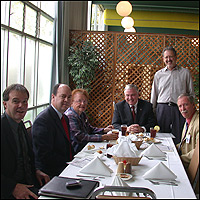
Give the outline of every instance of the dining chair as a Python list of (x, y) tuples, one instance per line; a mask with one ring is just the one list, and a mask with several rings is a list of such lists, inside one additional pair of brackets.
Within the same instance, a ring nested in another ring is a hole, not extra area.
[(199, 140), (198, 138), (197, 142), (193, 155), (188, 168), (187, 171), (188, 176), (192, 186), (194, 190), (195, 191), (199, 193), (198, 184), (199, 186)]
[[(30, 120), (28, 120), (24, 122), (24, 124), (26, 128), (29, 138), (30, 136), (31, 142), (32, 140), (31, 130), (32, 128), (32, 124)], [(28, 125), (27, 126), (27, 124), (28, 124)]]
[[(137, 187), (113, 186), (103, 186), (105, 187), (97, 188), (95, 189), (91, 196), (91, 199), (156, 199), (156, 197), (155, 193), (151, 190), (147, 188), (141, 187)], [(118, 195), (113, 195), (113, 193), (118, 193), (120, 192), (122, 193), (127, 192), (125, 193), (129, 195), (124, 196)], [(109, 196), (108, 194), (109, 192)]]

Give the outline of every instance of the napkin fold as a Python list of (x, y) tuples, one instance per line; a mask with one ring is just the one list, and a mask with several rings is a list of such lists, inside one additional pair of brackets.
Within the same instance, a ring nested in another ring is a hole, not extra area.
[[(128, 187), (129, 186), (123, 179), (122, 180), (120, 176), (116, 175), (113, 179), (112, 184), (111, 182), (111, 186), (123, 186)], [(117, 196), (127, 196), (130, 194), (126, 192), (111, 192), (113, 193)]]
[(145, 179), (152, 179), (169, 180), (174, 180), (178, 177), (162, 162), (160, 162), (144, 174), (143, 177)]
[(166, 154), (159, 149), (153, 142), (149, 147), (142, 152), (141, 155), (143, 155), (151, 157), (166, 157)]
[(113, 172), (97, 155), (94, 159), (89, 162), (86, 166), (82, 168), (79, 172), (87, 174), (100, 175), (107, 176), (111, 176), (112, 171)]
[(117, 147), (113, 153), (113, 155), (117, 156), (118, 157), (138, 157), (137, 153), (131, 149), (131, 148), (128, 141), (126, 140), (124, 140), (120, 142)]

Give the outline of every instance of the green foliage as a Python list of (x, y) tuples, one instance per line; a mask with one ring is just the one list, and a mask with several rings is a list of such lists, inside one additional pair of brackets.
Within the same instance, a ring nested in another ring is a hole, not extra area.
[(84, 41), (86, 42), (82, 42), (81, 45), (77, 46), (71, 46), (69, 50), (68, 65), (72, 66), (69, 72), (73, 79), (74, 83), (75, 83), (77, 88), (82, 88), (87, 90), (88, 92), (90, 89), (90, 84), (95, 78), (95, 70), (99, 65), (98, 56), (99, 56), (96, 50), (96, 48), (92, 43), (91, 41)]

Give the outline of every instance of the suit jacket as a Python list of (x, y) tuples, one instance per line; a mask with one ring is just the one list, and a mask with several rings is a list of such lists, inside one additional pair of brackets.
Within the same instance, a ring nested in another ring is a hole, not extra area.
[[(14, 179), (17, 167), (17, 146), (13, 131), (12, 130), (9, 123), (5, 113), (1, 116), (1, 198), (4, 199), (11, 198), (12, 193), (17, 183), (18, 182)], [(27, 142), (28, 148), (28, 152), (30, 159), (31, 165), (31, 169), (35, 183), (36, 181), (36, 171), (34, 161), (34, 155), (31, 144), (30, 137), (28, 137), (28, 133), (25, 137)], [(26, 131), (24, 124), (23, 127)]]
[[(70, 161), (70, 147), (71, 143), (67, 138), (66, 133), (62, 125), (62, 123), (58, 115), (52, 106), (49, 106), (37, 116), (33, 124), (32, 129), (33, 144), (33, 148), (35, 155), (35, 159), (36, 167), (50, 176), (50, 177), (57, 176), (62, 172), (67, 165), (66, 162)], [(68, 118), (67, 116), (64, 116), (68, 126), (68, 132), (70, 133)], [(73, 148), (71, 148), (73, 155)]]
[(150, 127), (154, 127), (157, 123), (157, 121), (152, 108), (152, 104), (144, 100), (140, 99), (138, 99), (137, 110), (136, 117), (135, 115), (135, 119), (133, 122), (133, 118), (131, 110), (129, 105), (124, 99), (123, 101), (116, 104), (115, 105), (115, 106), (112, 123), (116, 129), (122, 130), (120, 126), (123, 124), (127, 124), (125, 125), (129, 126), (133, 124), (139, 124), (140, 126), (144, 126), (148, 132), (150, 131)]
[[(186, 136), (182, 143), (181, 150), (182, 153), (181, 158), (182, 161), (184, 166), (187, 168), (188, 167), (193, 155), (197, 142), (197, 141), (199, 137), (199, 113), (197, 110), (193, 116), (187, 131)], [(185, 123), (182, 133), (181, 142), (185, 134), (186, 129), (186, 125)], [(190, 139), (189, 143), (186, 143), (186, 139), (188, 136), (189, 135), (190, 135)], [(176, 145), (179, 147), (180, 143)]]

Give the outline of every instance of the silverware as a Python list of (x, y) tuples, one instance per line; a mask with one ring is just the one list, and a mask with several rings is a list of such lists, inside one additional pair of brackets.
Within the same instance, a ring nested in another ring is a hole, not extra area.
[(145, 155), (143, 156), (147, 158), (150, 160), (160, 160), (167, 161), (166, 158), (162, 157), (164, 158), (160, 157), (162, 158), (150, 157), (149, 157)]
[(157, 185), (163, 184), (167, 185), (178, 186), (178, 184), (173, 181), (169, 181), (165, 180), (167, 181), (163, 180), (153, 181), (154, 180), (149, 180), (152, 184)]
[(106, 178), (102, 176), (94, 176), (90, 175), (92, 176), (88, 175), (81, 175), (77, 174), (76, 176), (81, 177), (85, 177), (98, 178)]

